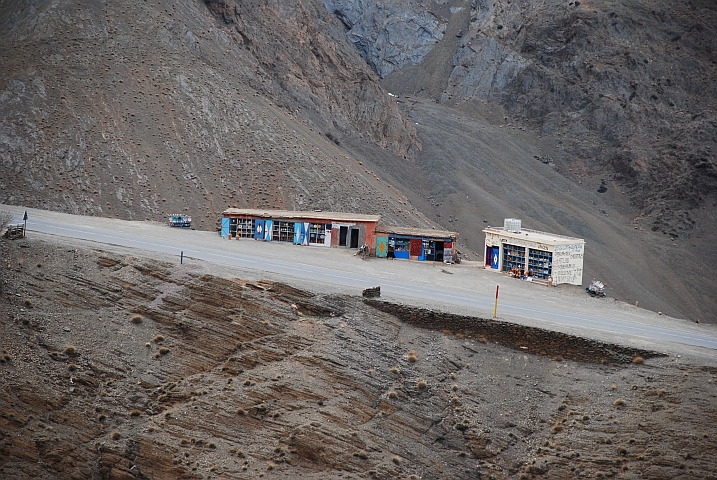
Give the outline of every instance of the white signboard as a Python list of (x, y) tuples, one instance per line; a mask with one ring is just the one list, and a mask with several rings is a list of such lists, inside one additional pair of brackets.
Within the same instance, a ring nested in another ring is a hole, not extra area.
[(552, 275), (554, 284), (558, 284), (567, 283), (575, 285), (581, 285), (582, 283), (584, 244), (574, 244), (570, 245), (557, 245), (554, 250), (552, 260)]

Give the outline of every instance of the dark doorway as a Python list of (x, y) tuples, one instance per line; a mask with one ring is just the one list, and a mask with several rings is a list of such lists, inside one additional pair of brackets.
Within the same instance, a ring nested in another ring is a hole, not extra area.
[(359, 246), (359, 230), (355, 228), (354, 227), (351, 231), (350, 244), (350, 248), (358, 248)]
[(346, 246), (347, 244), (347, 239), (348, 227), (344, 226), (340, 226), (339, 239), (339, 246)]

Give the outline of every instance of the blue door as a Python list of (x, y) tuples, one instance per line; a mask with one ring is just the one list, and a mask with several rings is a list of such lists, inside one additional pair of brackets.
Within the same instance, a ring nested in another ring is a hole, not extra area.
[(254, 238), (257, 239), (264, 239), (264, 220), (257, 220), (259, 219), (255, 220), (254, 234)]
[(499, 247), (492, 247), (491, 260), (491, 268), (494, 269), (498, 269), (499, 267)]
[(229, 233), (230, 229), (230, 218), (225, 217), (221, 219), (221, 229), (220, 234), (222, 238), (228, 238)]

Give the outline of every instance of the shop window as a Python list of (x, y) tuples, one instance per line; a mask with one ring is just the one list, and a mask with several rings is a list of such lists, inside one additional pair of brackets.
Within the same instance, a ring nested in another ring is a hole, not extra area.
[(236, 219), (237, 221), (235, 229), (235, 233), (236, 237), (241, 238), (254, 238), (254, 227), (255, 227), (253, 219)]
[(525, 271), (525, 247), (503, 244), (503, 271), (509, 271), (516, 269), (521, 273)]
[(324, 244), (327, 230), (331, 231), (332, 225), (330, 224), (310, 224), (309, 233), (309, 243), (314, 244)]
[(272, 229), (272, 241), (293, 242), (294, 236), (294, 222), (278, 221), (274, 221)]
[(528, 262), (528, 267), (529, 275), (539, 279), (547, 280), (552, 271), (552, 252), (533, 249), (529, 249)]
[(408, 259), (410, 255), (410, 238), (395, 237), (394, 244), (394, 254), (395, 258), (399, 258)]

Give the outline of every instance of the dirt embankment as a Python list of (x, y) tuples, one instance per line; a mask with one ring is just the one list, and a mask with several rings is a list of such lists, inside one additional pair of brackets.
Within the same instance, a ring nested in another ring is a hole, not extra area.
[(513, 349), (455, 328), (451, 333), (418, 328), (349, 296), (315, 295), (273, 282), (249, 282), (206, 275), (199, 266), (174, 264), (92, 250), (58, 248), (38, 241), (0, 241), (2, 295), (0, 299), (2, 338), (0, 416), (0, 475), (4, 478), (255, 478), (498, 478), (711, 478), (717, 476), (713, 453), (717, 419), (715, 379), (717, 371), (671, 358), (653, 358), (637, 363), (603, 365), (556, 359), (531, 353), (532, 338)]

